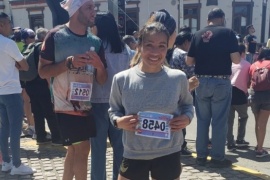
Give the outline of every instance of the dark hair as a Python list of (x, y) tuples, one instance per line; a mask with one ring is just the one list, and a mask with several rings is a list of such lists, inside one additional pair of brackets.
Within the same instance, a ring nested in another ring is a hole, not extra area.
[(190, 42), (192, 38), (192, 33), (188, 31), (180, 31), (180, 32), (176, 37), (176, 39), (174, 44), (177, 45), (181, 45), (187, 40)]
[(129, 35), (125, 35), (122, 39), (124, 43), (129, 44), (133, 42), (137, 42), (136, 41), (134, 37), (135, 36)]
[(246, 27), (247, 32), (248, 30), (252, 27), (254, 26), (251, 24), (247, 26)]
[(208, 14), (208, 21), (214, 19), (218, 18), (222, 18), (226, 15), (225, 14), (222, 9), (218, 8), (213, 8)]
[(258, 57), (258, 60), (264, 60), (265, 59), (270, 60), (270, 49), (268, 48), (262, 48), (262, 49)]
[(95, 20), (95, 25), (98, 31), (97, 35), (105, 44), (105, 50), (108, 44), (110, 44), (112, 53), (119, 53), (123, 52), (125, 45), (122, 41), (120, 36), (116, 22), (114, 16), (109, 12), (97, 12), (97, 14)]
[[(153, 22), (155, 23), (147, 24), (140, 30), (138, 41), (138, 46), (141, 46), (146, 36), (149, 36), (149, 34), (156, 33), (162, 33), (166, 35), (167, 39), (167, 43), (168, 43), (170, 36), (170, 35), (167, 29), (163, 24), (158, 22)], [(141, 54), (138, 49), (137, 50), (132, 60), (131, 61), (130, 66), (132, 67), (138, 64), (140, 61)]]
[(167, 29), (170, 35), (172, 35), (174, 32), (176, 28), (176, 22), (174, 18), (164, 9), (160, 9), (162, 10), (156, 11), (151, 13), (150, 19), (148, 20), (147, 24), (155, 22), (159, 22), (163, 24)]
[(238, 51), (240, 54), (240, 55), (244, 53), (246, 53), (246, 47), (243, 43), (239, 43), (238, 47)]
[(0, 19), (4, 19), (9, 17), (6, 13), (2, 12), (0, 14)]
[(191, 33), (191, 28), (185, 25), (179, 28), (179, 32), (186, 31)]

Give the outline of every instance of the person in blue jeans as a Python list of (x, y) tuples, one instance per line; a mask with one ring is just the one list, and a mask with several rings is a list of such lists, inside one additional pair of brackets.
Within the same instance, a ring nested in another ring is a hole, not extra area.
[[(0, 133), (0, 144), (3, 160), (1, 171), (8, 172), (9, 170), (11, 175), (28, 175), (32, 174), (36, 171), (30, 167), (25, 165), (21, 162), (20, 155), (20, 138), (22, 126), (23, 114), (23, 103), (21, 94), (22, 90), (19, 80), (19, 70), (27, 71), (29, 67), (26, 61), (23, 56), (20, 52), (15, 42), (8, 37), (12, 34), (12, 24), (10, 19), (8, 15), (2, 12), (0, 15), (0, 52), (1, 56), (0, 77)], [(9, 143), (11, 151), (12, 161), (9, 153)]]
[(191, 65), (195, 64), (195, 73), (200, 83), (195, 92), (195, 107), (197, 118), (197, 136), (196, 140), (197, 162), (198, 165), (205, 165), (207, 161), (207, 157), (209, 154), (208, 144), (209, 140), (209, 126), (212, 125), (212, 146), (210, 156), (211, 156), (210, 167), (222, 168), (223, 167), (228, 167), (232, 165), (231, 161), (225, 158), (225, 147), (227, 131), (227, 125), (232, 93), (232, 89), (230, 79), (232, 62), (239, 65), (240, 57), (238, 50), (238, 44), (236, 36), (232, 30), (224, 27), (225, 25), (225, 13), (219, 8), (213, 8), (208, 15), (208, 26), (196, 32), (193, 37), (186, 61), (187, 65)]
[(124, 44), (121, 40), (115, 20), (112, 14), (108, 12), (98, 12), (95, 21), (95, 25), (92, 29), (92, 33), (98, 36), (102, 40), (106, 58), (107, 64), (107, 68), (108, 78), (105, 84), (100, 85), (94, 81), (91, 101), (92, 105), (93, 113), (96, 124), (97, 132), (96, 137), (91, 138), (91, 180), (106, 180), (106, 160), (107, 138), (109, 138), (110, 143), (113, 149), (113, 180), (116, 180), (118, 175), (123, 153), (122, 136), (122, 130), (115, 127), (111, 124), (108, 113), (109, 105), (109, 99), (112, 81), (114, 75), (119, 72), (128, 69), (131, 60), (135, 52), (131, 50), (128, 46)]

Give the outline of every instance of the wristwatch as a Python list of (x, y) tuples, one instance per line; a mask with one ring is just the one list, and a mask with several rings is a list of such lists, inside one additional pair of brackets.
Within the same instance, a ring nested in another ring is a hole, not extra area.
[(116, 129), (117, 127), (118, 129), (117, 120), (113, 120), (113, 125)]

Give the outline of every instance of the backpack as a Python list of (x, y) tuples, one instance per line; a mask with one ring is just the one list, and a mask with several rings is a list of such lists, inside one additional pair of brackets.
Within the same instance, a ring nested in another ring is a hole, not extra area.
[(35, 79), (38, 75), (38, 67), (37, 69), (38, 64), (36, 63), (35, 56), (36, 58), (35, 53), (40, 52), (38, 51), (37, 51), (41, 44), (41, 42), (37, 42), (39, 43), (35, 43), (29, 44), (25, 51), (22, 53), (27, 62), (29, 66), (29, 70), (27, 71), (19, 71), (19, 76), (21, 81), (31, 81)]
[(270, 62), (267, 66), (263, 67), (258, 67), (255, 62), (254, 64), (255, 68), (256, 68), (251, 77), (252, 86), (255, 91), (261, 91), (270, 90)]

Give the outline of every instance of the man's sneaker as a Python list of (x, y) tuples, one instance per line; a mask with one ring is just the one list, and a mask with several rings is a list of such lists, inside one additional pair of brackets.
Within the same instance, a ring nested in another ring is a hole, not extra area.
[(54, 146), (63, 146), (63, 144), (61, 140), (57, 140), (59, 141), (52, 141), (51, 145)]
[(220, 160), (211, 159), (209, 165), (209, 167), (214, 168), (226, 168), (231, 166), (232, 164), (233, 163), (229, 160), (228, 159)]
[(233, 142), (233, 144), (229, 144), (227, 145), (227, 149), (229, 152), (234, 151), (236, 150), (236, 146)]
[(36, 144), (39, 145), (47, 144), (51, 142), (51, 139), (45, 138), (46, 139), (39, 140), (38, 139)]
[(8, 162), (10, 163), (4, 162), (2, 164), (2, 171), (5, 172), (10, 171), (12, 168), (12, 161)]
[(27, 166), (22, 163), (17, 169), (14, 165), (11, 170), (10, 175), (30, 175), (36, 172), (36, 169), (30, 168), (32, 167)]
[(200, 166), (205, 166), (207, 161), (207, 158), (201, 158), (197, 157), (196, 160), (196, 164)]
[(258, 150), (254, 151), (256, 152), (256, 157), (259, 158), (265, 157), (266, 156), (270, 154), (265, 150), (263, 148), (262, 150)]
[(181, 156), (192, 156), (192, 152), (186, 147), (179, 152), (181, 152)]
[(34, 133), (32, 137), (32, 139), (36, 139), (37, 137), (36, 133)]
[(249, 146), (249, 142), (247, 142), (244, 140), (236, 140), (236, 146), (241, 147), (245, 147)]

